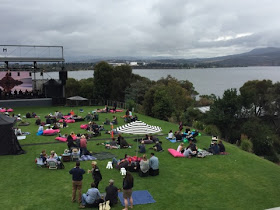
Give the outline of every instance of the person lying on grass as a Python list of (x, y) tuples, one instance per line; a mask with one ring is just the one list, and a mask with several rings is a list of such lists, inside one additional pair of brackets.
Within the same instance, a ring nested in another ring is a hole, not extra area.
[(114, 139), (113, 137), (111, 142), (106, 142), (101, 144), (105, 145), (105, 148), (108, 149), (119, 149), (120, 147), (115, 140), (115, 137)]
[(155, 145), (153, 147), (154, 150), (159, 152), (164, 151), (161, 145), (161, 142), (157, 141)]

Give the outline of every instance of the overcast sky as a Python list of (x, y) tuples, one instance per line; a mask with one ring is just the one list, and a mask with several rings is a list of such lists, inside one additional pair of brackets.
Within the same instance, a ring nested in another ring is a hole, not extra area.
[(1, 31), (0, 36), (1, 44), (60, 45), (64, 46), (65, 56), (170, 56), (180, 58), (210, 57), (240, 53), (259, 47), (280, 47), (280, 1), (274, 0), (152, 0), (48, 0), (44, 1), (38, 0), (0, 0), (0, 21)]

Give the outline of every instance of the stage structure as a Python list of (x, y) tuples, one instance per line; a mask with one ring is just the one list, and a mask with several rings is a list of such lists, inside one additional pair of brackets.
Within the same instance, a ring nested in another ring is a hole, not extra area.
[[(36, 83), (36, 73), (41, 73), (41, 76), (44, 72), (44, 69), (38, 67), (38, 63), (46, 64), (49, 63), (58, 63), (59, 68), (59, 78), (62, 90), (57, 92), (62, 92), (60, 97), (65, 98), (65, 86), (67, 78), (67, 72), (64, 67), (64, 55), (63, 46), (55, 46), (33, 45), (0, 45), (0, 71), (6, 72), (6, 76), (11, 78), (13, 72), (17, 72), (17, 76), (19, 76), (20, 72), (24, 72), (28, 71), (30, 76), (33, 72), (33, 91), (38, 91)], [(48, 83), (44, 87), (44, 91), (50, 91), (54, 88), (48, 88)], [(54, 95), (49, 92), (45, 92), (45, 96)], [(2, 84), (6, 81), (2, 82)]]

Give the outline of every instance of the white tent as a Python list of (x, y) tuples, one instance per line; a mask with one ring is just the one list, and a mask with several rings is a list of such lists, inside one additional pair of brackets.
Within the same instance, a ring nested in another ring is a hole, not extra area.
[(76, 106), (78, 106), (78, 102), (81, 101), (86, 101), (89, 99), (79, 96), (74, 96), (67, 98), (67, 100), (74, 101), (76, 101)]
[[(141, 121), (136, 121), (123, 125), (124, 126), (119, 126), (116, 130), (121, 133), (134, 134), (138, 135), (147, 134), (152, 134), (157, 133), (163, 130), (158, 126), (152, 126), (145, 123)], [(137, 146), (136, 151), (137, 151), (136, 155), (137, 157), (138, 149), (138, 142), (137, 140)]]

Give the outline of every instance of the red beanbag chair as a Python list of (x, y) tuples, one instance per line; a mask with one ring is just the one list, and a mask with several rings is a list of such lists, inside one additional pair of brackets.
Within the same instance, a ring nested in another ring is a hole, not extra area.
[(177, 151), (177, 150), (170, 148), (169, 147), (168, 151), (172, 156), (177, 157), (185, 157), (182, 153)]
[(7, 109), (7, 112), (13, 112), (14, 110), (10, 108), (11, 109)]
[(88, 127), (88, 125), (87, 124), (83, 124), (79, 127), (82, 129), (87, 129)]
[(43, 131), (43, 135), (54, 135), (60, 132), (60, 130), (58, 129), (52, 129), (54, 130), (50, 129), (49, 130), (45, 130)]

